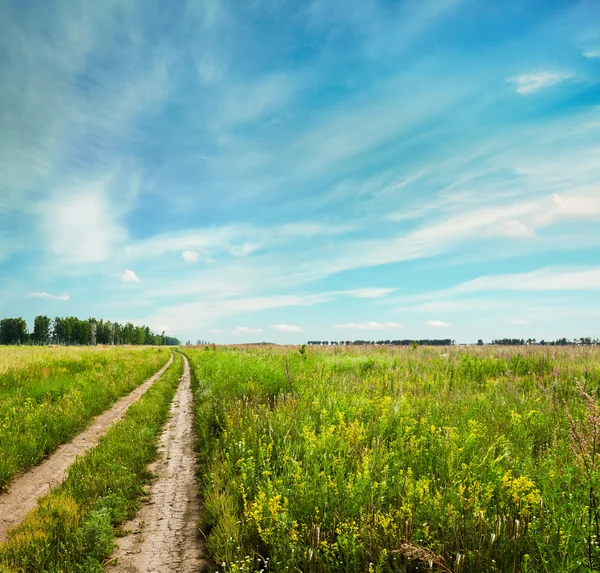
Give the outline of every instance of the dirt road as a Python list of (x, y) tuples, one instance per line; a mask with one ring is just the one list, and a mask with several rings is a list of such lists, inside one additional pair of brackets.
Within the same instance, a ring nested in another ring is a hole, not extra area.
[(173, 354), (163, 368), (129, 394), (120, 400), (110, 409), (93, 419), (89, 426), (69, 443), (61, 445), (46, 461), (20, 476), (8, 485), (8, 491), (0, 494), (0, 543), (6, 540), (7, 531), (20, 523), (28, 512), (36, 506), (37, 499), (61, 483), (65, 477), (65, 471), (74, 462), (77, 457), (96, 445), (101, 437), (106, 433), (111, 425), (123, 418), (129, 406), (138, 400), (146, 391), (164, 372), (173, 361)]
[(205, 563), (202, 559), (202, 548), (197, 527), (200, 511), (195, 474), (196, 464), (194, 452), (193, 409), (189, 364), (184, 356), (184, 372), (170, 411), (170, 419), (161, 437), (158, 460), (150, 467), (157, 479), (152, 484), (149, 500), (143, 506), (138, 516), (123, 527), (134, 532), (119, 539), (119, 547), (112, 557), (113, 562), (105, 568), (106, 573), (173, 573), (177, 572), (194, 573), (203, 570)]

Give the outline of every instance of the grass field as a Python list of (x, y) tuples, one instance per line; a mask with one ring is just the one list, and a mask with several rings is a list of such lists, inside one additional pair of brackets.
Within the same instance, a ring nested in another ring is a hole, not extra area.
[(434, 348), (212, 349), (186, 350), (192, 366), (197, 404), (196, 414), (204, 505), (204, 526), (210, 558), (223, 571), (328, 571), (581, 572), (600, 571), (600, 421), (597, 405), (600, 383), (600, 350), (596, 348)]
[(119, 398), (130, 392), (167, 362), (170, 352), (163, 348), (128, 348), (74, 347), (58, 348), (36, 347), (0, 347), (0, 491), (19, 472), (38, 463), (61, 444), (70, 440), (88, 424), (91, 418), (105, 410)]
[(140, 498), (145, 495), (145, 487), (151, 477), (146, 466), (156, 457), (156, 440), (167, 418), (169, 407), (182, 372), (182, 357), (176, 354), (175, 361), (138, 401), (130, 407), (124, 419), (113, 426), (96, 447), (77, 460), (70, 468), (65, 483), (38, 501), (38, 506), (10, 536), (8, 542), (0, 546), (0, 573), (101, 573), (104, 564), (114, 548), (114, 537), (119, 531), (119, 526), (132, 516), (139, 505)]

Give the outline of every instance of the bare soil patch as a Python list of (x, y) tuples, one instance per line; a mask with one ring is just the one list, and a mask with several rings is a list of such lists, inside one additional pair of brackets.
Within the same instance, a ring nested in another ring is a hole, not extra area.
[(200, 503), (197, 493), (197, 484), (195, 479), (196, 461), (194, 452), (193, 415), (193, 404), (188, 360), (184, 356), (184, 373), (170, 410), (170, 418), (160, 440), (158, 460), (150, 466), (157, 479), (152, 484), (149, 499), (142, 507), (137, 517), (125, 525), (124, 529), (133, 532), (119, 539), (119, 546), (112, 557), (112, 564), (106, 567), (107, 573), (171, 573), (178, 572), (195, 573), (203, 570), (207, 564), (202, 558), (202, 546), (197, 526), (200, 514)]

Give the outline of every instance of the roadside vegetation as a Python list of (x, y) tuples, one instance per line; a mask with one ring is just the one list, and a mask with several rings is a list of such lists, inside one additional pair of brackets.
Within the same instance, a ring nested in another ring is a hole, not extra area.
[(61, 444), (67, 442), (84, 429), (93, 417), (110, 407), (116, 400), (130, 392), (159, 370), (169, 359), (169, 350), (162, 348), (89, 348), (0, 347), (0, 492), (18, 472), (37, 464)]
[(38, 507), (28, 515), (24, 522), (9, 535), (9, 540), (0, 547), (0, 571), (15, 573), (100, 573), (114, 546), (114, 539), (122, 523), (134, 516), (151, 476), (147, 465), (156, 458), (158, 437), (167, 419), (170, 405), (183, 370), (183, 360), (177, 353), (174, 362), (138, 401), (129, 408), (124, 419), (113, 426), (97, 445), (72, 465), (64, 484), (39, 500)]
[(224, 571), (382, 572), (386, 571), (505, 572), (588, 572), (600, 570), (600, 418), (597, 405), (600, 387), (600, 348), (531, 348), (491, 347), (465, 348), (285, 348), (206, 349), (185, 350), (191, 362), (196, 400), (196, 418), (207, 551), (217, 569)]

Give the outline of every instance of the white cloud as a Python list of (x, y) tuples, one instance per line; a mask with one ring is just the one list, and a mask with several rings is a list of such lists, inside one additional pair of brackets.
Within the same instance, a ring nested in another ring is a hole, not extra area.
[(503, 290), (510, 291), (551, 291), (572, 290), (576, 291), (587, 290), (600, 290), (600, 268), (582, 269), (566, 269), (548, 267), (525, 273), (483, 276), (461, 284), (447, 291), (457, 293)]
[(271, 328), (275, 330), (280, 332), (291, 333), (301, 333), (305, 332), (305, 330), (299, 326), (286, 324), (279, 324), (277, 325), (272, 325)]
[(536, 231), (531, 227), (516, 219), (507, 219), (493, 226), (490, 230), (489, 234), (497, 236), (501, 236), (518, 239), (526, 239), (536, 237)]
[(600, 49), (596, 50), (587, 50), (583, 52), (583, 56), (587, 58), (600, 58)]
[[(235, 257), (242, 258), (260, 249), (311, 237), (337, 235), (347, 233), (355, 228), (349, 225), (335, 225), (324, 223), (302, 222), (294, 222), (271, 227), (261, 228), (248, 225), (228, 225), (220, 227), (206, 227), (159, 234), (129, 245), (124, 249), (127, 255), (134, 258), (149, 258), (173, 251), (196, 251), (205, 252), (218, 251), (230, 254)], [(213, 259), (206, 258), (207, 263)]]
[(26, 295), (30, 298), (37, 298), (47, 300), (55, 300), (66, 301), (70, 299), (69, 294), (53, 295), (46, 292), (33, 292)]
[(386, 195), (403, 189), (410, 184), (418, 180), (424, 176), (428, 171), (424, 169), (406, 178), (398, 180), (386, 186), (379, 190), (372, 193), (372, 197), (378, 197)]
[(238, 124), (251, 123), (258, 120), (267, 115), (278, 111), (292, 95), (297, 87), (296, 83), (298, 78), (284, 74), (273, 74), (262, 77), (256, 82), (244, 84), (230, 84), (218, 108), (219, 112), (216, 119), (216, 127), (218, 131), (232, 127)]
[(413, 220), (422, 218), (430, 212), (439, 208), (439, 203), (433, 203), (431, 204), (425, 205), (418, 207), (406, 208), (387, 214), (386, 218), (391, 221), (400, 222)]
[(199, 331), (204, 328), (209, 328), (217, 321), (225, 317), (240, 315), (246, 313), (292, 306), (309, 306), (334, 300), (333, 296), (328, 293), (317, 293), (319, 294), (296, 295), (279, 295), (258, 297), (217, 299), (203, 300), (199, 302), (187, 302), (158, 309), (156, 313), (139, 319), (145, 324), (169, 323), (173, 332), (183, 335), (196, 336)]
[(122, 272), (118, 273), (119, 279), (120, 277), (123, 282), (140, 282), (140, 278), (139, 277), (133, 270), (129, 269), (124, 269)]
[(564, 194), (555, 193), (537, 200), (524, 201), (475, 209), (453, 215), (438, 223), (422, 227), (404, 236), (404, 244), (418, 245), (425, 251), (430, 250), (434, 252), (440, 248), (446, 248), (450, 245), (474, 237), (504, 237), (518, 239), (529, 239), (536, 236), (536, 230), (558, 223), (573, 220), (591, 221), (600, 219), (600, 186), (595, 185), (579, 190), (578, 193)]
[(234, 329), (233, 334), (238, 335), (236, 336), (241, 336), (260, 333), (264, 331), (263, 330), (259, 328), (254, 328), (243, 326), (239, 326)]
[(491, 306), (496, 307), (504, 302), (495, 301), (491, 303), (489, 299), (466, 300), (458, 298), (465, 294), (509, 291), (510, 292), (549, 292), (572, 291), (600, 291), (600, 267), (579, 269), (547, 267), (528, 272), (509, 274), (487, 275), (458, 284), (448, 289), (428, 292), (410, 296), (393, 298), (390, 302), (397, 302), (409, 304), (396, 310), (409, 311), (436, 312), (487, 311)]
[(426, 326), (434, 328), (446, 328), (450, 326), (450, 324), (446, 322), (438, 320), (429, 320), (424, 323)]
[(549, 72), (545, 71), (536, 73), (519, 75), (510, 79), (509, 81), (517, 85), (517, 93), (524, 95), (534, 93), (541, 89), (547, 88), (562, 82), (572, 77), (573, 75), (556, 72)]
[(113, 246), (126, 238), (126, 232), (118, 221), (118, 213), (108, 198), (110, 180), (104, 180), (63, 192), (58, 192), (33, 208), (39, 218), (42, 231), (45, 237), (46, 249), (69, 264), (103, 262), (110, 257)]
[(198, 261), (199, 259), (199, 254), (197, 251), (193, 250), (185, 250), (181, 252), (181, 257), (184, 261), (194, 263)]
[(364, 323), (337, 324), (333, 326), (337, 329), (346, 330), (391, 330), (404, 328), (402, 324), (395, 322), (383, 322), (369, 321)]
[(229, 249), (231, 254), (236, 257), (244, 257), (249, 255), (256, 251), (260, 248), (259, 245), (250, 243), (242, 243), (244, 244), (234, 246)]
[(378, 298), (383, 297), (395, 291), (395, 288), (388, 288), (366, 287), (368, 288), (354, 289), (342, 291), (338, 291), (332, 294), (342, 294), (352, 296), (356, 298)]
[(530, 322), (524, 319), (518, 318), (508, 318), (507, 317), (506, 322), (512, 325), (521, 326), (530, 326), (531, 324)]

